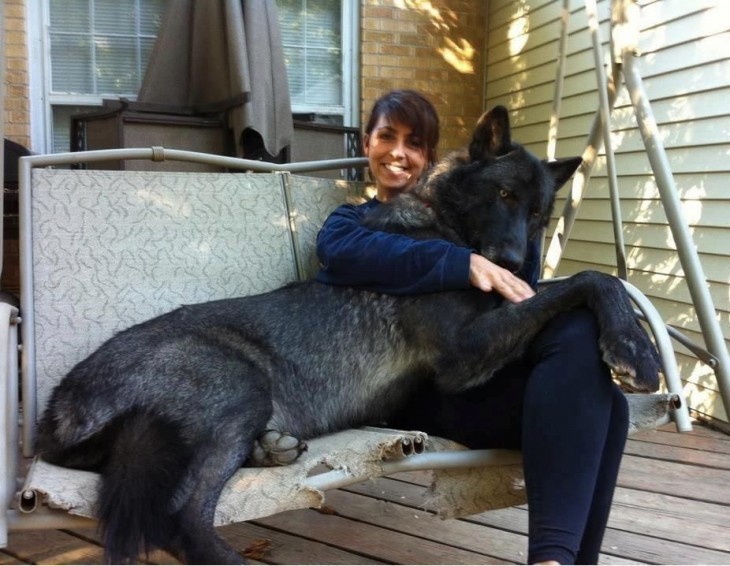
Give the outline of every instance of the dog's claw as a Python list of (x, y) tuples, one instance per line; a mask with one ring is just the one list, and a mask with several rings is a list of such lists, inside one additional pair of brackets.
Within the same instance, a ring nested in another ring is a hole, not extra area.
[(302, 453), (307, 449), (306, 443), (286, 433), (274, 430), (267, 430), (256, 440), (251, 454), (248, 460), (247, 465), (254, 467), (264, 467), (281, 466), (290, 464), (297, 460)]
[(640, 381), (633, 375), (628, 373), (622, 373), (614, 372), (615, 375), (624, 391), (630, 393), (654, 393), (659, 387), (659, 379), (657, 374), (657, 379)]
[(661, 372), (661, 363), (655, 346), (637, 325), (637, 333), (629, 332), (613, 339), (602, 339), (603, 359), (611, 368), (622, 385), (631, 392), (655, 392), (659, 387), (659, 376)]

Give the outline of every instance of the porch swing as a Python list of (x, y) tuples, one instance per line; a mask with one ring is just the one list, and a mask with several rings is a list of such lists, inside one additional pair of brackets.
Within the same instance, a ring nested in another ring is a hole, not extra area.
[[(115, 236), (108, 229), (108, 219), (116, 214), (146, 227), (134, 246), (163, 242), (172, 257), (179, 255), (181, 240), (164, 241), (170, 226), (148, 220), (151, 203), (177, 203), (191, 211), (213, 197), (223, 202), (242, 201), (242, 206), (225, 208), (215, 224), (231, 227), (231, 239), (221, 238), (216, 270), (230, 264), (233, 255), (251, 273), (263, 274), (216, 290), (222, 297), (262, 292), (314, 274), (314, 239), (318, 228), (335, 205), (364, 192), (364, 184), (302, 176), (313, 171), (364, 166), (363, 158), (281, 165), (156, 147), (22, 157), (20, 178), (21, 309), (0, 303), (0, 404), (2, 408), (0, 458), (6, 471), (0, 485), (4, 511), (0, 516), (0, 547), (6, 546), (8, 531), (83, 527), (93, 525), (97, 474), (54, 467), (35, 458), (31, 465), (37, 417), (58, 377), (115, 331), (152, 314), (172, 309), (177, 303), (208, 300), (207, 289), (220, 283), (206, 280), (211, 265), (188, 265), (189, 276), (181, 281), (167, 274), (146, 285), (152, 265), (135, 263), (117, 272), (90, 250), (112, 250)], [(220, 499), (216, 519), (218, 525), (249, 520), (290, 509), (322, 506), (325, 491), (400, 471), (434, 469), (434, 491), (444, 516), (457, 516), (524, 503), (520, 452), (500, 450), (471, 450), (415, 432), (368, 428), (345, 431), (310, 441), (308, 451), (291, 466), (241, 469), (230, 481)], [(592, 126), (582, 166), (573, 183), (572, 194), (582, 193), (602, 138), (605, 144), (610, 176), (613, 170), (609, 117), (620, 75), (624, 74), (680, 252), (711, 355), (666, 326), (657, 311), (637, 288), (625, 281), (628, 292), (653, 334), (662, 358), (668, 394), (629, 395), (632, 429), (653, 428), (673, 418), (680, 432), (692, 429), (670, 340), (676, 337), (715, 370), (728, 406), (728, 357), (694, 248), (679, 210), (676, 193), (635, 63), (634, 44), (627, 39), (620, 47), (622, 65), (612, 59), (612, 77), (608, 85), (603, 74), (594, 0), (586, 0), (599, 76), (600, 111)], [(214, 174), (53, 168), (62, 165), (126, 159), (204, 163), (237, 172)], [(544, 284), (549, 285), (576, 213), (570, 198), (547, 253)], [(631, 0), (615, 0), (613, 24), (636, 32), (636, 6)], [(567, 37), (564, 19), (550, 141), (553, 157)], [(619, 276), (627, 278), (614, 180), (611, 185)], [(22, 335), (21, 360), (22, 396), (18, 389), (18, 329)], [(191, 229), (204, 232), (212, 228), (210, 217), (204, 222), (192, 219)], [(241, 257), (240, 238), (246, 238), (248, 252)], [(83, 199), (94, 199), (95, 207), (81, 206)]]
[[(564, 210), (558, 220), (545, 255), (542, 275), (549, 280), (554, 276), (578, 212), (601, 142), (604, 146), (613, 225), (617, 272), (638, 304), (648, 301), (628, 280), (627, 268), (616, 166), (611, 138), (611, 112), (623, 80), (627, 88), (646, 152), (669, 224), (705, 341), (704, 345), (697, 344), (671, 326), (666, 326), (667, 334), (654, 334), (660, 347), (668, 390), (681, 395), (682, 388), (674, 356), (663, 358), (671, 349), (670, 337), (688, 349), (696, 358), (714, 371), (724, 407), (730, 409), (730, 359), (696, 247), (681, 207), (678, 192), (639, 69), (638, 57), (640, 10), (635, 0), (611, 0), (611, 55), (608, 74), (603, 72), (607, 67), (602, 54), (596, 0), (584, 0), (597, 74), (599, 109), (592, 123), (583, 157), (583, 163), (574, 176), (569, 197), (565, 201)], [(548, 158), (554, 160), (565, 66), (567, 30), (570, 11), (568, 0), (563, 0), (561, 30), (555, 88), (548, 143)], [(680, 433), (691, 430), (688, 410), (676, 412), (675, 420)], [(664, 324), (656, 319), (655, 324)]]

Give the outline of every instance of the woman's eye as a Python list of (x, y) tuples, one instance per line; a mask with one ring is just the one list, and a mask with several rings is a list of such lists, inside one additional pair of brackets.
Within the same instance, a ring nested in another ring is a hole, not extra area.
[(409, 138), (407, 144), (412, 147), (418, 148), (422, 147), (422, 140), (419, 138)]

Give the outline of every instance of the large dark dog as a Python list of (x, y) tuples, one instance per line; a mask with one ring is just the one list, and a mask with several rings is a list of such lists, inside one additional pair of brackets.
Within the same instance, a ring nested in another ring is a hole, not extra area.
[[(600, 343), (605, 359), (630, 389), (648, 391), (658, 388), (659, 361), (654, 347), (637, 321), (621, 282), (610, 276), (587, 271), (550, 287), (520, 304), (502, 304), (496, 296), (475, 290), (400, 297), (306, 282), (261, 295), (186, 306), (121, 332), (76, 366), (55, 389), (41, 423), (38, 448), (43, 458), (57, 464), (102, 471), (99, 514), (103, 526), (107, 559), (113, 562), (135, 560), (138, 554), (160, 546), (191, 563), (228, 563), (241, 561), (240, 556), (217, 536), (213, 527), (214, 510), (223, 485), (246, 460), (257, 437), (266, 429), (283, 430), (303, 439), (388, 418), (415, 386), (432, 379), (446, 391), (458, 391), (485, 382), (495, 370), (517, 357), (552, 316), (576, 305), (593, 309), (601, 329)], [(511, 141), (507, 111), (499, 106), (480, 120), (469, 148), (438, 165), (414, 191), (380, 207), (368, 221), (372, 226), (420, 237), (441, 237), (478, 251), (494, 261), (516, 269), (524, 258), (527, 239), (535, 237), (547, 223), (556, 191), (573, 173), (581, 159), (545, 163)]]

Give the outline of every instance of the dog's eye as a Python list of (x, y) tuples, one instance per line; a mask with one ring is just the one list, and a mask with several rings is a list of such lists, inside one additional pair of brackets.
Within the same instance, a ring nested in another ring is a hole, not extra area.
[(508, 198), (510, 195), (509, 191), (506, 191), (508, 190), (502, 188), (502, 189), (499, 190), (499, 196), (504, 199)]

